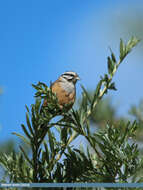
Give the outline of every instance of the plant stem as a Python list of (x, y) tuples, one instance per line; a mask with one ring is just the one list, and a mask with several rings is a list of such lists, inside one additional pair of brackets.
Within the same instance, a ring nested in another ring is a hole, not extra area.
[[(104, 89), (100, 92), (99, 96), (96, 100), (93, 105), (93, 109), (94, 109), (99, 101), (103, 96), (107, 90), (108, 88), (108, 86), (104, 86)], [(119, 62), (116, 64), (116, 68), (115, 66), (112, 74), (109, 79), (110, 83), (112, 80), (112, 79), (116, 72), (121, 62), (120, 59)], [(88, 118), (91, 114), (91, 109), (89, 109), (87, 113), (87, 116)]]

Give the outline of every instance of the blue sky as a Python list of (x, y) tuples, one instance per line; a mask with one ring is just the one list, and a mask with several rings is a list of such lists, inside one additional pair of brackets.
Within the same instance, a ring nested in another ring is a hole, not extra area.
[[(0, 85), (3, 89), (3, 93), (0, 97), (0, 142), (12, 137), (11, 132), (21, 132), (21, 123), (25, 123), (25, 103), (29, 106), (34, 102), (34, 91), (31, 84), (40, 81), (49, 84), (51, 80), (54, 81), (59, 75), (65, 71), (70, 70), (76, 71), (82, 79), (77, 86), (78, 96), (81, 92), (80, 83), (89, 89), (94, 89), (101, 75), (106, 72), (106, 59), (109, 54), (109, 45), (118, 56), (118, 48), (120, 37), (126, 38), (135, 34), (131, 32), (127, 35), (122, 30), (117, 32), (113, 19), (118, 22), (118, 16), (125, 12), (128, 8), (133, 7), (137, 12), (139, 6), (143, 12), (143, 2), (138, 0), (134, 1), (130, 0), (124, 1), (123, 0), (117, 1), (112, 0), (108, 1), (84, 0), (44, 0), (40, 1), (32, 0), (27, 0), (23, 1), (15, 0), (11, 1), (6, 0), (0, 2), (0, 64), (1, 68), (0, 79)], [(143, 68), (142, 64), (136, 64), (141, 62), (142, 58), (138, 53), (138, 46), (128, 57), (114, 78), (118, 91), (109, 93), (113, 98), (115, 105), (120, 103), (119, 114), (124, 115), (128, 110), (131, 104), (137, 104), (142, 97), (143, 92), (139, 84), (142, 79), (143, 72)]]

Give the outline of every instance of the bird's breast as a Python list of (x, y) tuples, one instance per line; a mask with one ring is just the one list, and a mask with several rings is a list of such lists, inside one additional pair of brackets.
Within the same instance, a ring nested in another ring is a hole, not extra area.
[(60, 84), (63, 90), (65, 90), (68, 94), (73, 93), (74, 90), (75, 92), (75, 87), (73, 83), (69, 82), (61, 82)]

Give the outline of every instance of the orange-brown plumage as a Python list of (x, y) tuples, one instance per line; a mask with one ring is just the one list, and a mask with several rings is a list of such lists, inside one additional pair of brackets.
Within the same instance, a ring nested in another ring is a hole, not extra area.
[(73, 90), (74, 91), (69, 93), (67, 92), (62, 88), (61, 89), (61, 84), (59, 83), (54, 83), (51, 87), (52, 92), (56, 94), (58, 101), (59, 105), (64, 106), (62, 105), (69, 104), (70, 102), (71, 106), (74, 104), (75, 98), (75, 89)]
[[(69, 110), (73, 105), (75, 101), (76, 95), (76, 90), (75, 85), (77, 80), (79, 80), (79, 78), (77, 74), (73, 72), (68, 72), (65, 73), (58, 78), (60, 79), (57, 79), (53, 84), (52, 82), (51, 88), (52, 92), (56, 94), (58, 101), (59, 104), (61, 109), (62, 109), (64, 105), (68, 105), (69, 103), (69, 108), (68, 106)], [(45, 98), (43, 105), (44, 106), (46, 106), (48, 102), (47, 98), (46, 100)], [(74, 73), (73, 77), (72, 75)]]

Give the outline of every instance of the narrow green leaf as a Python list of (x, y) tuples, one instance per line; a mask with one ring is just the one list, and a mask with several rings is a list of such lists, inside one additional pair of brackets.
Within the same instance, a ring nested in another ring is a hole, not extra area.
[(88, 137), (89, 136), (91, 135), (90, 129), (89, 120), (86, 121), (86, 128)]
[(31, 140), (31, 137), (26, 128), (22, 123), (21, 126), (23, 130), (27, 137)]
[(21, 146), (19, 146), (21, 151), (22, 151), (23, 154), (27, 161), (29, 162), (32, 167), (33, 165), (32, 161), (28, 158), (28, 157), (24, 150)]
[(80, 120), (77, 110), (76, 111), (73, 109), (72, 108), (72, 113), (74, 117), (74, 121), (76, 121), (75, 125), (77, 123), (77, 119), (79, 121)]
[(110, 80), (107, 74), (105, 74), (103, 80), (104, 81), (107, 83), (109, 83)]
[(20, 170), (20, 176), (21, 174), (23, 178), (24, 173), (23, 168), (24, 168), (24, 164), (26, 164), (22, 162), (25, 161), (23, 159), (23, 155), (21, 153), (18, 160), (19, 172)]
[(61, 139), (63, 143), (66, 143), (67, 141), (67, 128), (65, 127), (63, 127), (61, 131)]
[(51, 132), (50, 129), (48, 131), (49, 143), (51, 151), (52, 152), (54, 153), (55, 152), (54, 147), (54, 140)]
[(29, 109), (27, 105), (25, 105), (27, 112), (30, 113)]
[(97, 97), (99, 96), (100, 91), (102, 84), (102, 80), (100, 80), (99, 83), (98, 83), (95, 91), (93, 100)]
[(91, 163), (92, 161), (92, 160), (90, 152), (88, 146), (87, 147), (86, 151), (87, 149), (87, 155)]
[(108, 55), (107, 59), (108, 71), (108, 72), (111, 76), (112, 75), (114, 68), (115, 64), (114, 63)]
[(127, 122), (126, 126), (123, 136), (120, 141), (121, 143), (121, 145), (124, 141), (129, 131), (130, 121), (128, 121), (128, 124)]
[(29, 118), (29, 116), (27, 112), (26, 115), (26, 119), (27, 125), (32, 135), (33, 136), (34, 136), (34, 132), (33, 132)]
[(12, 133), (12, 134), (17, 136), (23, 141), (27, 144), (30, 145), (30, 142), (23, 136), (15, 132)]
[(122, 39), (120, 39), (120, 60), (122, 61), (124, 57), (125, 53), (125, 47), (124, 43)]
[(110, 47), (111, 57), (113, 62), (116, 63), (116, 61), (117, 63), (116, 58), (111, 48)]
[(40, 112), (41, 106), (41, 99), (39, 98), (37, 98), (35, 104), (35, 110), (38, 118)]
[(31, 118), (33, 129), (34, 127), (35, 132), (37, 132), (38, 124), (36, 120), (35, 111), (35, 105), (32, 104), (31, 112), (32, 114)]
[(48, 164), (49, 162), (49, 152), (47, 144), (44, 142), (44, 146), (46, 153), (45, 151), (46, 155), (46, 160)]
[(24, 155), (20, 154), (19, 159), (19, 168), (21, 164), (22, 167), (23, 164), (23, 160), (24, 162), (23, 157), (23, 156)]
[(96, 101), (100, 93), (101, 88), (103, 81), (103, 79), (101, 79), (98, 84), (95, 91), (92, 101), (91, 106), (91, 111), (93, 108), (94, 102)]
[(113, 82), (109, 85), (108, 89), (115, 90), (117, 90), (115, 86), (115, 83)]
[(86, 95), (87, 98), (90, 103), (92, 102), (90, 97), (88, 93), (82, 84), (81, 87), (83, 91)]
[(40, 90), (41, 88), (37, 85), (32, 84), (32, 87), (36, 89), (36, 90)]
[(126, 52), (127, 54), (131, 51), (133, 47), (137, 45), (137, 44), (140, 40), (135, 37), (132, 37), (128, 42), (126, 46)]
[(42, 152), (42, 157), (41, 159), (42, 161), (43, 166), (46, 160), (47, 163), (46, 152)]
[(39, 81), (38, 84), (39, 85), (45, 87), (43, 88), (47, 88), (47, 85), (44, 83)]
[(16, 155), (15, 151), (12, 151), (13, 162), (17, 163), (16, 162)]
[[(130, 130), (130, 134), (131, 134), (134, 135), (135, 131), (136, 131), (138, 126), (136, 120), (132, 123)], [(132, 135), (130, 135), (130, 136), (131, 136)]]

